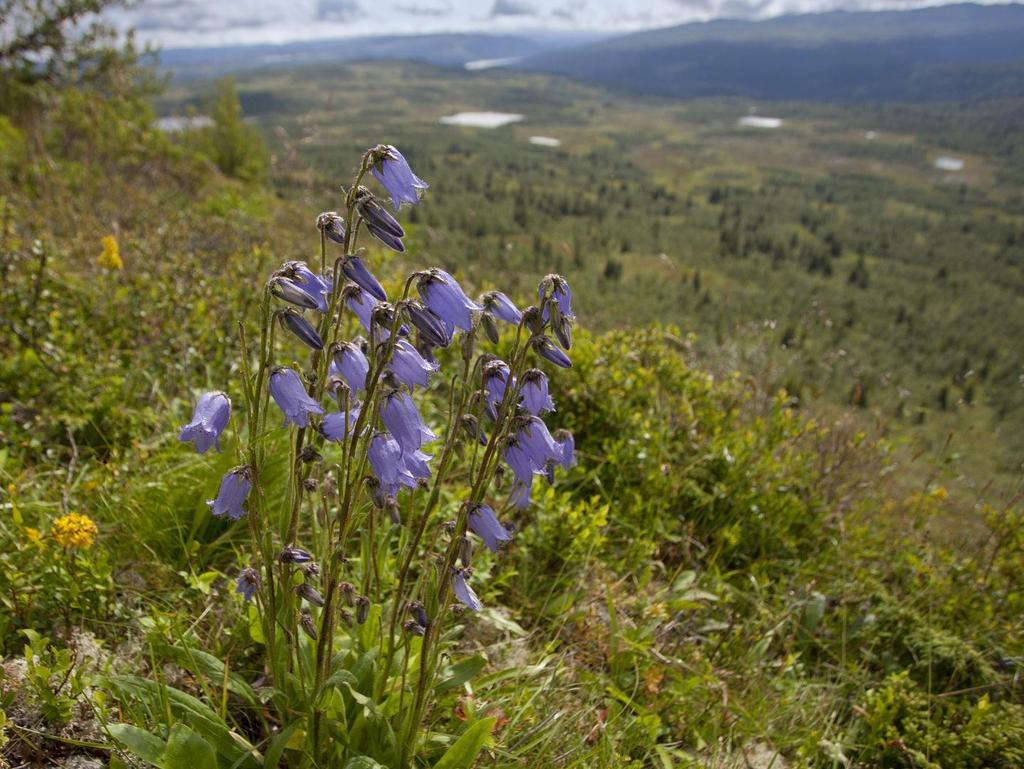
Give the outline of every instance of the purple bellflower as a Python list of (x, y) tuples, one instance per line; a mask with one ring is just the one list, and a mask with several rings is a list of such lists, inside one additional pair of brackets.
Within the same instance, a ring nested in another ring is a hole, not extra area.
[(493, 552), (497, 553), (502, 543), (511, 541), (512, 535), (498, 520), (492, 508), (482, 503), (473, 503), (468, 516), (468, 527), (483, 540), (485, 545)]
[(217, 517), (225, 515), (236, 521), (245, 516), (246, 512), (244, 505), (252, 486), (249, 469), (246, 465), (230, 470), (222, 479), (216, 498), (207, 502), (211, 509), (212, 514)]
[(368, 458), (374, 474), (380, 484), (380, 490), (381, 496), (396, 496), (401, 486), (416, 488), (416, 479), (407, 468), (403, 460), (402, 448), (390, 434), (381, 432), (374, 435), (370, 441), (367, 452)]
[(511, 496), (511, 500), (518, 508), (526, 508), (530, 502), (533, 479), (535, 469), (527, 450), (514, 440), (506, 446), (503, 454), (505, 461), (512, 470), (515, 477)]
[(360, 404), (354, 404), (346, 411), (333, 412), (325, 415), (321, 425), (321, 432), (327, 440), (339, 442), (352, 433), (360, 414), (361, 408)]
[(514, 325), (518, 325), (522, 318), (522, 313), (510, 299), (503, 292), (497, 291), (492, 291), (485, 294), (481, 297), (481, 304), (485, 310), (490, 312), (499, 319), (507, 323)]
[(390, 365), (390, 369), (400, 383), (412, 389), (416, 386), (427, 388), (429, 380), (429, 375), (439, 369), (439, 364), (426, 361), (414, 346), (404, 339), (399, 339), (395, 345)]
[(416, 480), (431, 478), (431, 474), (428, 462), (434, 457), (420, 450), (416, 450), (408, 453), (403, 453), (402, 461), (405, 468)]
[(555, 432), (554, 436), (555, 442), (558, 447), (560, 455), (558, 462), (563, 468), (568, 469), (576, 464), (575, 449), (575, 442), (573, 434), (567, 430), (561, 429)]
[(197, 452), (202, 454), (212, 447), (219, 451), (219, 438), (229, 421), (231, 410), (231, 401), (225, 393), (217, 391), (204, 394), (200, 397), (196, 405), (191, 422), (181, 428), (179, 440), (183, 442), (192, 441)]
[(364, 329), (369, 333), (371, 326), (373, 309), (379, 302), (362, 288), (357, 287), (351, 290), (346, 289), (348, 296), (346, 304), (358, 318)]
[[(509, 366), (502, 360), (492, 360), (485, 365), (483, 371), (483, 387), (485, 391), (485, 412), (492, 421), (497, 421), (499, 407), (504, 399), (510, 373)], [(514, 379), (511, 385), (515, 386)]]
[(309, 269), (305, 262), (297, 261), (286, 262), (283, 268), (284, 275), (317, 300), (318, 310), (323, 313), (328, 311), (327, 298), (332, 290), (329, 282)]
[(523, 374), (522, 385), (520, 392), (523, 405), (531, 414), (536, 415), (555, 410), (554, 403), (549, 393), (547, 376), (540, 369), (530, 369)]
[(383, 301), (387, 300), (386, 292), (375, 276), (374, 277), (360, 257), (355, 255), (345, 256), (340, 267), (344, 275), (378, 300)]
[(446, 325), (447, 329), (460, 328), (468, 332), (472, 327), (471, 311), (483, 309), (468, 297), (453, 276), (442, 270), (435, 268), (422, 275), (417, 282), (418, 292), (429, 309), (435, 313)]
[(260, 584), (260, 577), (256, 570), (248, 566), (240, 571), (236, 584), (236, 593), (241, 594), (246, 602), (252, 601), (256, 595)]
[(369, 363), (360, 346), (352, 342), (346, 342), (337, 345), (334, 349), (329, 370), (329, 375), (340, 375), (345, 381), (353, 393), (365, 389), (367, 376), (369, 372)]
[(541, 281), (538, 291), (539, 297), (542, 304), (544, 320), (548, 320), (548, 312), (545, 294), (550, 289), (550, 300), (556, 303), (562, 316), (570, 320), (575, 319), (571, 304), (571, 290), (566, 279), (559, 275), (552, 274), (547, 276)]
[(419, 202), (419, 198), (423, 191), (429, 188), (429, 185), (413, 173), (408, 163), (399, 151), (392, 145), (378, 147), (377, 160), (371, 168), (371, 172), (389, 193), (394, 207), (396, 211), (400, 210), (402, 203), (406, 202), (415, 205)]
[(319, 333), (305, 317), (290, 307), (278, 313), (283, 327), (287, 329), (301, 341), (312, 349), (320, 350), (325, 346)]
[(298, 374), (292, 369), (285, 367), (278, 367), (271, 374), (269, 382), (270, 393), (285, 416), (285, 427), (291, 422), (301, 428), (306, 428), (310, 414), (323, 414), (324, 410), (314, 399), (309, 396)]
[(534, 470), (540, 472), (544, 470), (546, 464), (550, 461), (560, 462), (562, 457), (562, 450), (551, 435), (544, 421), (536, 416), (530, 416), (516, 435), (517, 442), (525, 451), (529, 457)]
[(475, 593), (469, 585), (466, 579), (468, 575), (464, 569), (453, 569), (453, 591), (457, 599), (474, 612), (479, 612), (483, 607), (483, 605)]
[(417, 408), (409, 394), (401, 391), (394, 391), (387, 395), (381, 404), (380, 411), (382, 420), (397, 442), (403, 453), (409, 454), (436, 439), (436, 435), (425, 425)]

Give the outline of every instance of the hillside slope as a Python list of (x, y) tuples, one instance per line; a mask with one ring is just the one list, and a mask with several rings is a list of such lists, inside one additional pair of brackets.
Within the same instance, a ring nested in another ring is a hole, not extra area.
[(738, 95), (756, 98), (855, 101), (945, 101), (1024, 96), (1024, 5), (984, 6), (967, 4), (918, 10), (862, 13), (839, 12), (781, 17), (760, 22), (723, 20), (640, 33), (570, 49), (538, 53), (518, 65), (524, 68), (567, 75), (631, 91), (686, 98), (715, 95)]

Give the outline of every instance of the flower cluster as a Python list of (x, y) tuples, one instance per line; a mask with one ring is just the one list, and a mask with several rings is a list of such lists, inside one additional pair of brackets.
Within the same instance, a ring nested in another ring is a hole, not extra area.
[[(316, 221), (321, 247), (319, 268), (302, 261), (287, 261), (270, 275), (263, 295), (260, 346), (254, 353), (243, 345), (243, 385), (248, 429), (239, 464), (224, 475), (210, 506), (212, 514), (236, 521), (250, 515), (253, 563), (238, 570), (236, 592), (259, 607), (268, 650), (280, 648), (273, 641), (283, 621), (317, 643), (315, 671), (326, 671), (335, 629), (365, 623), (374, 604), (389, 612), (391, 631), (381, 652), (389, 662), (403, 637), (423, 639), (421, 677), (437, 672), (442, 623), (453, 599), (476, 612), (482, 605), (472, 586), (473, 536), (496, 554), (512, 540), (515, 527), (499, 515), (528, 506), (536, 477), (554, 482), (555, 469), (575, 464), (574, 437), (564, 430), (550, 432), (543, 418), (555, 410), (542, 360), (568, 369), (574, 319), (569, 286), (563, 276), (549, 275), (539, 283), (537, 304), (521, 310), (505, 293), (493, 290), (473, 299), (453, 274), (437, 267), (415, 271), (393, 297), (370, 269), (356, 241), (364, 232), (394, 251), (404, 251), (405, 229), (361, 181), (369, 174), (385, 188), (396, 213), (405, 204), (416, 205), (427, 187), (395, 147), (381, 144), (367, 151), (354, 183), (344, 195), (344, 212), (323, 212)], [(179, 436), (201, 453), (217, 449), (233, 414), (229, 395), (219, 391), (203, 394)], [(291, 468), (282, 509), (269, 509), (264, 489), (269, 439), (278, 425), (287, 430)], [(447, 430), (428, 422), (416, 398), (435, 384), (445, 349), (457, 345), (462, 363), (451, 371)], [(466, 488), (454, 494), (460, 501), (456, 518), (437, 529), (447, 540), (426, 536), (440, 513), (441, 487), (453, 485), (452, 464), (471, 453)], [(274, 361), (283, 337), (309, 349), (308, 367)], [(412, 719), (401, 727), (415, 731), (423, 714), (425, 685), (414, 700)], [(269, 660), (274, 679), (287, 678), (292, 664)], [(511, 471), (511, 483), (503, 484), (502, 461)], [(280, 414), (280, 422), (267, 413), (270, 400)], [(374, 559), (391, 552), (384, 568)]]
[(69, 513), (55, 520), (51, 528), (51, 533), (58, 545), (71, 548), (84, 549), (91, 546), (97, 533), (97, 526), (88, 516), (77, 513)]

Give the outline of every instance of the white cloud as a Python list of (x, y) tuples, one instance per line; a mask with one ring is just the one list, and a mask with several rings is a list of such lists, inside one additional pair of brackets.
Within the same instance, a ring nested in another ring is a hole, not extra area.
[(497, 33), (544, 30), (563, 31), (631, 31), (727, 16), (735, 18), (761, 18), (790, 13), (844, 9), (869, 10), (916, 7), (936, 4), (936, 0), (638, 0), (626, 3), (621, 0), (177, 0), (143, 0), (131, 9), (113, 9), (106, 14), (118, 27), (135, 27), (143, 40), (167, 47), (235, 45), (249, 43), (277, 43), (304, 40), (374, 35), (477, 31)]

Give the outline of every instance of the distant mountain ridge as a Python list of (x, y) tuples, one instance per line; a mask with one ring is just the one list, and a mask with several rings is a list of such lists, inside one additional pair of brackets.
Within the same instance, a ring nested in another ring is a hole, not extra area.
[(959, 101), (986, 98), (1024, 97), (1024, 5), (987, 6), (963, 4), (905, 11), (837, 12), (779, 17), (762, 21), (719, 20), (631, 34), (600, 42), (534, 54), (518, 63), (517, 67), (563, 75), (635, 92), (684, 98), (729, 95), (778, 100), (880, 101)]

